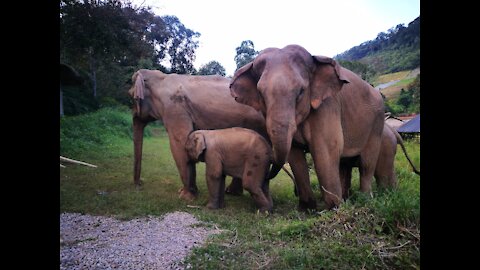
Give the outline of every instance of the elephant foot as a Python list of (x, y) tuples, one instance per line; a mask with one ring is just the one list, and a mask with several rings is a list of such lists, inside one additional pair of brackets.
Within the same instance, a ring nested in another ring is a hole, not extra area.
[(139, 182), (134, 182), (135, 186), (135, 187), (137, 190), (140, 189), (141, 185), (142, 187), (144, 183), (142, 180), (137, 181)]
[(179, 198), (188, 202), (190, 202), (194, 200), (198, 197), (198, 194), (195, 194), (189, 191), (184, 188), (183, 188), (179, 190)]
[(342, 202), (343, 201), (333, 200), (325, 200), (321, 202), (321, 205), (320, 210), (333, 210), (339, 207)]
[(225, 206), (224, 202), (223, 204), (208, 202), (210, 203), (207, 203), (207, 208), (213, 210), (222, 208), (226, 207)]
[(305, 202), (306, 201), (299, 200), (298, 210), (304, 212), (308, 212), (310, 210), (315, 210), (317, 209), (316, 200), (312, 198)]

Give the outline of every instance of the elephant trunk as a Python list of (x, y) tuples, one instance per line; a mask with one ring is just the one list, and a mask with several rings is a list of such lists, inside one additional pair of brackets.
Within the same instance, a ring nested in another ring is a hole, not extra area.
[(134, 116), (133, 119), (133, 130), (134, 152), (134, 183), (137, 187), (141, 185), (140, 177), (141, 169), (142, 155), (143, 143), (143, 139), (144, 129), (147, 123), (143, 121), (138, 118), (139, 117)]
[(271, 168), (267, 177), (267, 180), (269, 180), (273, 178), (278, 174), (281, 169), (282, 169), (283, 165), (279, 165), (275, 163), (273, 163)]
[(276, 175), (283, 166), (287, 160), (290, 151), (292, 139), (295, 132), (296, 132), (295, 116), (292, 112), (292, 117), (281, 117), (277, 119), (267, 118), (267, 130), (272, 143), (273, 149), (273, 164), (269, 174), (269, 179), (275, 177)]

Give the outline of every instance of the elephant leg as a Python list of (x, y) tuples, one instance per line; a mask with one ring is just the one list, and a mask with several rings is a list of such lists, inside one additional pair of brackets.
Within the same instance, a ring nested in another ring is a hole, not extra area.
[(134, 136), (133, 140), (134, 142), (134, 183), (137, 188), (142, 185), (142, 181), (140, 179), (142, 161), (143, 139), (144, 133), (144, 129), (147, 123), (143, 121), (142, 121), (137, 117), (133, 117), (133, 124)]
[(209, 197), (207, 205), (207, 208), (212, 209), (224, 208), (225, 204), (224, 200), (225, 180), (226, 176), (223, 173), (221, 161), (217, 157), (213, 156), (206, 156), (205, 162), (206, 164), (206, 177), (207, 185), (209, 193)]
[(360, 164), (359, 168), (360, 176), (360, 191), (367, 193), (371, 193), (371, 184), (374, 174), (379, 156), (381, 138), (377, 136), (371, 136), (368, 141), (366, 146), (360, 155)]
[(242, 178), (243, 182), (243, 188), (247, 190), (251, 195), (256, 205), (262, 213), (266, 211), (269, 212), (272, 210), (272, 205), (270, 200), (264, 192), (265, 187), (264, 186), (265, 172), (267, 171), (267, 167), (265, 165), (265, 170), (255, 169), (247, 162), (245, 167), (244, 174)]
[(397, 185), (397, 179), (395, 173), (394, 164), (397, 147), (397, 140), (395, 136), (387, 125), (385, 124), (379, 156), (378, 157), (374, 175), (377, 183), (377, 187), (382, 188), (395, 188)]
[(226, 188), (225, 193), (227, 194), (239, 196), (243, 194), (242, 180), (241, 178), (233, 177), (230, 185)]
[(211, 209), (215, 209), (224, 208), (225, 206), (224, 195), (225, 179), (225, 175), (215, 175), (209, 174), (207, 177), (207, 185), (209, 192), (209, 196), (207, 206), (207, 208)]
[[(169, 134), (170, 140), (170, 148), (182, 181), (183, 187), (180, 192), (179, 197), (187, 201), (191, 201), (195, 199), (198, 195), (198, 189), (196, 183), (196, 173), (195, 162), (190, 160), (187, 153), (185, 149), (185, 144), (188, 133), (184, 131), (189, 129), (187, 128), (182, 128), (177, 126), (175, 127), (178, 132), (173, 131), (172, 134)], [(167, 128), (168, 130), (172, 130), (172, 128)]]
[(296, 147), (292, 147), (289, 156), (288, 160), (294, 176), (296, 188), (298, 193), (299, 201), (299, 210), (316, 209), (316, 203), (310, 183), (308, 168), (304, 151), (301, 149)]
[(397, 179), (395, 174), (394, 163), (394, 154), (393, 157), (385, 157), (381, 152), (381, 154), (378, 159), (376, 166), (374, 175), (376, 180), (377, 186), (377, 187), (382, 188), (395, 188), (397, 185)]
[(326, 204), (327, 209), (330, 209), (334, 207), (339, 206), (342, 201), (342, 185), (340, 179), (340, 162), (339, 151), (335, 149), (329, 149), (326, 144), (322, 145), (318, 145), (314, 148), (313, 148), (311, 153), (314, 161), (315, 168), (323, 198), (323, 199)]
[(351, 181), (352, 169), (353, 167), (350, 160), (340, 161), (340, 172), (339, 170), (340, 175), (340, 179), (342, 187), (342, 199), (347, 200), (351, 194)]
[(268, 179), (266, 179), (267, 177), (267, 175), (265, 175), (265, 179), (262, 186), (262, 190), (270, 204), (273, 208), (273, 200), (269, 191), (269, 184), (270, 180)]

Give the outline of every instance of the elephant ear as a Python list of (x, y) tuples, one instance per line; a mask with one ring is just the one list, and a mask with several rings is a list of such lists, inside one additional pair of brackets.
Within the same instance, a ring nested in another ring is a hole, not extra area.
[(349, 83), (349, 81), (338, 63), (333, 59), (328, 57), (322, 56), (313, 56), (314, 61), (316, 65), (314, 72), (311, 95), (311, 105), (313, 109), (317, 109), (324, 100), (329, 97), (340, 91), (344, 83)]
[(130, 96), (134, 99), (137, 109), (137, 113), (140, 112), (140, 106), (141, 100), (145, 99), (144, 98), (145, 88), (145, 80), (143, 75), (139, 70), (132, 75), (132, 81), (134, 85), (131, 88), (128, 92)]
[(237, 102), (248, 105), (254, 108), (259, 111), (262, 111), (263, 107), (263, 100), (257, 88), (257, 84), (258, 80), (253, 72), (253, 61), (238, 69), (235, 73), (231, 81), (230, 86), (230, 91), (231, 95)]
[(143, 75), (140, 70), (135, 72), (132, 76), (132, 80), (133, 84), (132, 88), (128, 91), (129, 95), (136, 100), (141, 99), (139, 100), (144, 99), (145, 87), (145, 79)]
[(193, 138), (193, 140), (195, 151), (195, 156), (196, 160), (198, 160), (200, 156), (204, 151), (206, 149), (206, 145), (204, 135), (200, 133), (196, 133)]

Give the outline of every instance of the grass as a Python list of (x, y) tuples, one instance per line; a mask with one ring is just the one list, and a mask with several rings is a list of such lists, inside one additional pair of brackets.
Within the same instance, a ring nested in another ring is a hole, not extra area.
[[(60, 170), (60, 212), (75, 212), (113, 216), (123, 219), (149, 215), (159, 216), (172, 211), (184, 211), (193, 214), (203, 222), (203, 226), (217, 226), (225, 231), (221, 234), (211, 237), (203, 247), (195, 248), (183, 264), (194, 269), (377, 269), (418, 269), (420, 262), (420, 178), (412, 172), (399, 146), (396, 158), (396, 169), (400, 187), (393, 191), (373, 189), (373, 198), (359, 192), (358, 172), (354, 169), (352, 186), (355, 191), (351, 198), (336, 210), (313, 213), (303, 213), (296, 210), (298, 200), (293, 193), (293, 183), (283, 171), (272, 181), (270, 187), (274, 203), (274, 213), (267, 215), (258, 213), (250, 196), (246, 191), (242, 196), (225, 196), (226, 208), (212, 211), (205, 208), (208, 193), (205, 181), (205, 167), (203, 163), (197, 164), (197, 183), (200, 193), (199, 198), (191, 204), (201, 208), (191, 208), (178, 198), (178, 189), (182, 186), (170, 152), (167, 134), (161, 126), (151, 126), (150, 136), (145, 138), (142, 172), (143, 187), (137, 191), (133, 184), (133, 146), (129, 133), (106, 125), (98, 125), (90, 132), (105, 135), (109, 140), (98, 134), (99, 138), (80, 149), (75, 148), (75, 140), (87, 140), (79, 137), (71, 141), (72, 148), (62, 147), (63, 155), (96, 164), (99, 168), (93, 168), (68, 164)], [(420, 170), (420, 149), (418, 141), (406, 142), (409, 155)], [(70, 121), (88, 122), (80, 117), (62, 120), (63, 142), (70, 140), (65, 134), (70, 134), (67, 129)], [(106, 118), (124, 116), (127, 121), (122, 124), (120, 120), (116, 125), (131, 125), (128, 112), (115, 110)], [(311, 179), (317, 201), (322, 200), (316, 177), (312, 171)], [(104, 117), (99, 113), (89, 121), (96, 122), (95, 117)]]
[(411, 72), (409, 71), (401, 71), (399, 72), (391, 73), (382, 75), (377, 77), (374, 81), (373, 84), (376, 86), (380, 84), (387, 83), (391, 81), (401, 80), (407, 77), (407, 75)]

